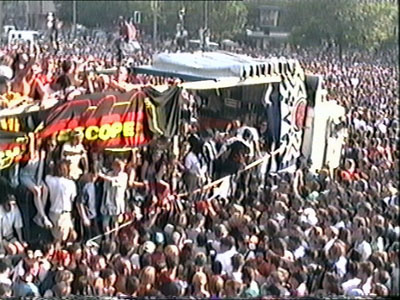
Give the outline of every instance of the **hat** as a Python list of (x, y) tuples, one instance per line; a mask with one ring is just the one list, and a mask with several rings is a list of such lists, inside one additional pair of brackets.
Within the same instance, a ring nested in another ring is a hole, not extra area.
[(11, 80), (13, 77), (13, 70), (9, 67), (5, 65), (1, 65), (0, 68), (0, 76), (4, 77), (8, 80)]
[(82, 131), (78, 130), (74, 130), (71, 132), (71, 136), (74, 137), (84, 137), (84, 135)]
[(143, 245), (143, 251), (148, 253), (150, 254), (154, 253), (155, 249), (156, 249), (156, 245), (152, 242), (150, 241), (146, 241)]
[(364, 293), (363, 290), (355, 288), (354, 288), (347, 291), (346, 296), (353, 297), (361, 297), (366, 295)]
[(156, 232), (154, 236), (154, 242), (158, 245), (163, 244), (165, 240), (163, 233), (159, 232)]
[(302, 215), (300, 218), (301, 222), (302, 220), (303, 222), (313, 226), (317, 224), (318, 222), (318, 218), (317, 218), (315, 210), (311, 208), (305, 208)]

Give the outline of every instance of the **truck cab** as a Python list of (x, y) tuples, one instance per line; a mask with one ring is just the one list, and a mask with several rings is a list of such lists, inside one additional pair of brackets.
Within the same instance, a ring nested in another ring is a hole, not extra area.
[(8, 42), (9, 44), (13, 44), (19, 42), (29, 42), (30, 44), (34, 44), (37, 40), (39, 36), (39, 32), (30, 30), (20, 30), (10, 29), (8, 33)]

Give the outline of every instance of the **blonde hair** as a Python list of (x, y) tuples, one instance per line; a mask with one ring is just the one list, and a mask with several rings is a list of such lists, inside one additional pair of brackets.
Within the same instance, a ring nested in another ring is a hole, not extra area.
[(207, 285), (208, 281), (206, 274), (203, 272), (196, 272), (193, 277), (192, 280), (192, 284), (195, 286), (203, 286)]
[(238, 295), (240, 294), (242, 285), (238, 282), (233, 280), (227, 280), (224, 285), (224, 291), (226, 295), (229, 292), (227, 291), (231, 291), (234, 293), (232, 294)]
[(141, 284), (145, 285), (149, 284), (154, 285), (155, 282), (156, 272), (155, 268), (151, 266), (146, 266), (141, 272), (139, 277), (140, 281)]
[(215, 295), (223, 291), (224, 287), (224, 281), (222, 277), (218, 276), (213, 276), (210, 280), (210, 292)]
[(164, 250), (164, 254), (167, 256), (179, 256), (179, 252), (178, 248), (174, 245), (169, 245), (167, 246), (166, 246)]
[(55, 282), (58, 283), (64, 282), (69, 283), (71, 283), (73, 280), (74, 275), (73, 274), (71, 271), (67, 270), (61, 270), (57, 272), (55, 276)]

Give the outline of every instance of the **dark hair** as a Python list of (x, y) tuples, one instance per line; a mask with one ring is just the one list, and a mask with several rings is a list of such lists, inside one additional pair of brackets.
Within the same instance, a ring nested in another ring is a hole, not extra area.
[(0, 76), (0, 94), (2, 94), (6, 93), (7, 89), (7, 78), (3, 76)]
[(139, 287), (140, 283), (138, 278), (134, 276), (129, 276), (126, 281), (126, 292), (130, 295), (131, 295), (137, 291)]
[(146, 267), (146, 266), (150, 266), (152, 265), (152, 261), (151, 256), (149, 253), (145, 253), (141, 256), (140, 257), (140, 266), (142, 269)]
[(297, 272), (292, 275), (292, 276), (299, 284), (303, 283), (307, 281), (307, 275), (303, 273), (299, 272)]
[(16, 198), (14, 194), (8, 193), (6, 196), (5, 202), (8, 203), (6, 202), (16, 201)]
[(131, 241), (127, 241), (125, 242), (120, 244), (119, 251), (122, 256), (124, 256), (128, 255), (128, 254), (133, 247), (134, 246), (132, 242)]
[(358, 267), (359, 267), (359, 271), (363, 272), (364, 273), (369, 277), (373, 274), (374, 266), (372, 262), (368, 261), (366, 262), (361, 262)]
[(195, 257), (195, 265), (201, 267), (205, 266), (207, 262), (207, 257), (205, 255), (201, 255), (201, 253), (199, 254)]
[(4, 297), (8, 295), (6, 294), (10, 294), (11, 290), (11, 287), (5, 284), (0, 283), (0, 297)]
[(247, 141), (249, 139), (253, 140), (252, 139), (252, 135), (250, 130), (246, 128), (243, 132), (243, 139)]
[(57, 90), (64, 90), (70, 86), (72, 85), (72, 83), (70, 79), (67, 75), (63, 74), (58, 77), (55, 83), (57, 87)]
[(242, 273), (242, 278), (243, 282), (249, 282), (253, 281), (255, 276), (253, 268), (249, 267), (244, 267)]
[(237, 270), (243, 265), (244, 261), (243, 256), (240, 254), (235, 254), (231, 259), (233, 269), (236, 270)]
[(181, 293), (181, 289), (180, 285), (176, 282), (168, 282), (170, 283), (163, 284), (160, 289), (160, 290), (164, 296), (169, 297), (178, 297)]
[(230, 236), (226, 237), (221, 239), (221, 245), (223, 245), (229, 249), (231, 249), (233, 247), (234, 243), (234, 241), (232, 237)]
[(222, 272), (222, 265), (220, 261), (215, 260), (212, 264), (212, 268), (211, 266), (212, 272), (216, 275), (220, 275)]
[(175, 256), (169, 256), (171, 255), (167, 256), (166, 257), (166, 264), (168, 269), (171, 269), (179, 266), (179, 257)]
[(114, 274), (115, 274), (114, 270), (110, 268), (108, 268), (104, 269), (101, 273), (101, 277), (104, 279), (105, 279), (113, 275)]
[(270, 287), (269, 285), (265, 291), (265, 296), (274, 296), (279, 297), (281, 296), (281, 292), (279, 288), (278, 287), (274, 285), (270, 285)]
[(191, 151), (192, 151), (196, 154), (200, 153), (203, 144), (201, 140), (195, 136), (193, 135), (191, 135), (188, 139), (188, 141), (190, 145)]
[(79, 250), (82, 250), (82, 248), (81, 244), (77, 243), (74, 243), (68, 247), (68, 250), (71, 254), (71, 252), (75, 252)]
[(2, 260), (4, 259), (0, 260), (0, 273), (2, 273), (6, 271), (8, 269), (10, 269), (10, 265), (4, 260)]
[(212, 138), (215, 136), (213, 129), (209, 128), (201, 132), (201, 137), (205, 139)]
[(68, 60), (66, 60), (62, 62), (61, 67), (63, 72), (66, 73), (70, 71), (72, 69), (73, 65), (72, 61)]
[(199, 233), (196, 238), (197, 245), (200, 247), (204, 247), (206, 245), (207, 241), (207, 237), (205, 233)]
[(100, 249), (100, 253), (101, 255), (114, 254), (116, 252), (117, 248), (117, 246), (115, 242), (111, 242), (105, 241), (107, 242), (102, 243)]

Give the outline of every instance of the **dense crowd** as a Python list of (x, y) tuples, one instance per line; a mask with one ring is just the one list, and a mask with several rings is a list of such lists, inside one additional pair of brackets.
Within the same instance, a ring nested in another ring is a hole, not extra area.
[[(239, 170), (252, 158), (259, 157), (268, 150), (269, 139), (265, 129), (266, 123), (248, 124), (236, 121), (223, 132), (199, 132), (199, 125), (191, 118), (184, 127), (178, 152), (172, 150), (169, 143), (156, 143), (121, 154), (90, 151), (79, 132), (72, 132), (71, 140), (61, 145), (52, 139), (44, 141), (32, 138), (29, 147), (30, 160), (1, 172), (0, 237), (0, 297), (15, 296), (59, 297), (73, 295), (114, 296), (190, 296), (217, 299), (226, 297), (313, 296), (383, 296), (399, 294), (399, 206), (397, 185), (399, 180), (398, 124), (398, 68), (358, 55), (349, 55), (340, 59), (329, 51), (293, 49), (284, 54), (299, 59), (307, 72), (323, 74), (329, 97), (346, 107), (348, 136), (344, 149), (341, 167), (331, 174), (328, 168), (323, 168), (316, 173), (310, 172), (308, 160), (300, 160), (294, 173), (271, 174), (264, 179), (257, 175), (257, 168), (239, 178), (234, 193), (226, 195), (191, 192), (214, 179)], [(1, 51), (0, 103), (3, 110), (36, 103), (45, 107), (61, 101), (72, 101), (76, 95), (108, 91), (129, 91), (139, 84), (172, 83), (169, 79), (131, 74), (104, 45), (98, 45), (95, 51), (66, 51), (74, 45), (65, 43), (64, 50), (55, 54), (44, 48), (4, 47)], [(143, 49), (122, 64), (150, 64), (153, 51), (145, 45)], [(231, 149), (238, 139), (249, 146), (245, 149)], [(116, 73), (109, 75), (97, 70), (116, 67)], [(270, 53), (257, 50), (249, 54), (267, 57)]]

